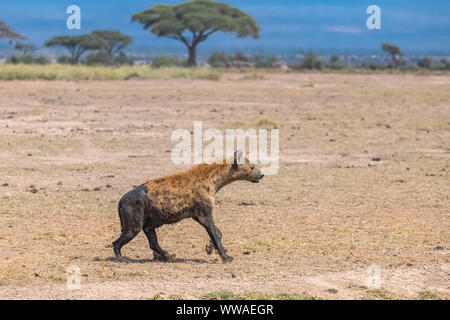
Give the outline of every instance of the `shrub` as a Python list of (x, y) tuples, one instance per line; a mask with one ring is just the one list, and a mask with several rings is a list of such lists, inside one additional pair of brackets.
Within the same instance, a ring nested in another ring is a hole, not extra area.
[(364, 63), (361, 63), (360, 68), (374, 70), (382, 70), (386, 69), (386, 67), (382, 65), (373, 63), (366, 62), (362, 62)]
[(332, 56), (330, 59), (330, 61), (327, 65), (328, 68), (333, 69), (339, 70), (342, 69), (347, 68), (348, 66), (347, 62), (344, 60), (340, 60), (340, 58), (336, 56)]
[(278, 60), (276, 57), (270, 56), (263, 60), (259, 60), (259, 59), (256, 61), (255, 68), (274, 68), (274, 63), (278, 61)]
[(43, 65), (45, 64), (49, 64), (50, 62), (47, 58), (43, 56), (39, 56), (38, 58), (33, 58), (35, 57), (28, 55), (24, 55), (26, 56), (21, 56), (17, 57), (15, 56), (9, 57), (6, 61), (7, 64), (39, 64)]
[(57, 59), (57, 63), (62, 64), (71, 64), (71, 57), (67, 56), (62, 56)]
[(171, 58), (167, 56), (161, 56), (154, 58), (152, 61), (151, 67), (153, 68), (168, 67), (179, 66), (183, 66), (185, 63), (179, 60)]
[(305, 69), (319, 69), (319, 70), (323, 68), (323, 62), (319, 59), (315, 53), (309, 53), (305, 55), (305, 58), (303, 63), (302, 66)]
[(98, 52), (89, 54), (86, 58), (85, 60), (85, 64), (90, 65), (106, 65), (106, 66), (115, 64), (114, 63), (114, 59), (105, 51), (100, 51)]
[(427, 69), (431, 69), (431, 67), (433, 63), (433, 61), (432, 60), (428, 58), (424, 58), (424, 59), (419, 60), (417, 64), (419, 67)]
[(237, 61), (244, 62), (248, 62), (250, 60), (248, 56), (243, 52), (241, 51), (237, 51), (234, 56), (234, 60)]
[(449, 61), (445, 59), (441, 59), (440, 63), (444, 66), (446, 70), (450, 70), (450, 63)]
[(37, 64), (43, 65), (50, 64), (50, 60), (44, 56), (42, 55), (34, 59), (34, 63)]
[(417, 71), (418, 69), (419, 68), (413, 65), (403, 65), (405, 66), (401, 66), (400, 69), (402, 71)]
[(218, 52), (214, 51), (208, 60), (208, 64), (215, 68), (229, 68), (232, 61), (232, 57), (227, 56), (226, 54), (222, 52)]
[(118, 56), (114, 58), (114, 63), (118, 65), (134, 65), (134, 61), (130, 58), (122, 51), (121, 51)]
[(250, 58), (241, 51), (237, 51), (233, 56), (227, 56), (224, 52), (220, 52), (214, 51), (208, 60), (208, 64), (215, 68), (228, 68), (235, 67), (239, 68), (243, 66), (251, 66)]

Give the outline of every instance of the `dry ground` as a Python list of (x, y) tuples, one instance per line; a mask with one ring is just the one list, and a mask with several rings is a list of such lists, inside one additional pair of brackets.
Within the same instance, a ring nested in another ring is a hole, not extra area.
[[(450, 214), (449, 187), (450, 155), (450, 76), (297, 74), (271, 74), (260, 80), (238, 74), (227, 74), (219, 81), (189, 80), (141, 80), (98, 82), (0, 82), (0, 298), (172, 298), (194, 298), (217, 290), (229, 290), (238, 294), (253, 292), (264, 293), (303, 294), (319, 298), (450, 298), (450, 292)], [(115, 263), (109, 244), (121, 233), (116, 204), (123, 193), (148, 179), (185, 169), (170, 162), (171, 132), (178, 128), (193, 129), (193, 120), (202, 120), (205, 128), (249, 128), (265, 122), (275, 122), (280, 129), (280, 169), (277, 175), (267, 177), (259, 184), (236, 182), (218, 193), (215, 220), (224, 233), (224, 245), (236, 260), (224, 265), (215, 254), (208, 256), (204, 250), (208, 234), (193, 221), (184, 221), (158, 230), (161, 247), (178, 255), (174, 262), (154, 262), (143, 233), (122, 250), (125, 255), (135, 260), (132, 264)], [(372, 265), (381, 267), (382, 290), (369, 290), (366, 286), (367, 268)], [(66, 290), (67, 268), (72, 265), (81, 268), (81, 290)]]

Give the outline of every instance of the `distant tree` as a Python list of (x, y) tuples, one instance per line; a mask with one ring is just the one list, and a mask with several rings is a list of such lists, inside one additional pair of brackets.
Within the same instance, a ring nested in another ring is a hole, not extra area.
[(393, 68), (397, 68), (403, 64), (405, 63), (402, 60), (402, 53), (400, 49), (396, 46), (392, 44), (383, 43), (382, 46), (382, 50), (387, 53), (391, 56), (391, 65)]
[(175, 5), (168, 5), (164, 4), (156, 5), (132, 16), (132, 22), (136, 21), (142, 24), (144, 29), (150, 29), (153, 34), (162, 37), (166, 37), (180, 41), (185, 44), (188, 50), (188, 66), (196, 66), (196, 49), (198, 44), (204, 41), (211, 35), (219, 31), (229, 33), (237, 33), (238, 37), (244, 37), (251, 36), (255, 38), (259, 37), (259, 28), (256, 21), (253, 17), (237, 8), (229, 6), (228, 4), (206, 0), (194, 0)]
[(433, 62), (432, 60), (428, 58), (424, 58), (424, 59), (419, 60), (417, 65), (422, 68), (429, 69), (431, 69)]
[(345, 60), (341, 60), (340, 58), (336, 56), (332, 56), (330, 59), (329, 63), (327, 65), (328, 68), (333, 69), (343, 69), (348, 67), (348, 65), (346, 61)]
[(132, 38), (130, 36), (122, 34), (118, 31), (106, 30), (97, 30), (90, 33), (94, 36), (98, 37), (104, 41), (104, 50), (112, 57), (128, 46), (132, 42)]
[(118, 56), (114, 58), (114, 63), (120, 65), (134, 65), (134, 63), (133, 59), (129, 57), (122, 51), (118, 54)]
[(236, 61), (247, 62), (249, 61), (249, 57), (243, 52), (241, 51), (237, 51), (236, 53), (235, 51), (234, 60)]
[(52, 47), (59, 46), (64, 47), (70, 52), (71, 56), (71, 64), (77, 64), (84, 53), (89, 50), (99, 50), (105, 47), (105, 42), (100, 38), (96, 36), (88, 34), (73, 36), (57, 36), (51, 39), (44, 44), (45, 47)]
[(0, 21), (0, 39), (9, 39), (10, 44), (12, 44), (13, 41), (20, 40), (25, 40), (26, 38), (9, 28), (7, 24), (3, 21)]
[(336, 63), (340, 60), (338, 56), (331, 56), (330, 61), (330, 63)]
[(444, 66), (446, 70), (450, 70), (450, 63), (449, 61), (445, 59), (441, 59), (441, 61), (440, 61)]
[(36, 47), (34, 45), (30, 44), (24, 44), (20, 42), (17, 42), (14, 47), (16, 50), (21, 51), (23, 56), (27, 56), (32, 54), (36, 51)]
[(323, 68), (323, 63), (318, 57), (315, 53), (307, 53), (305, 56), (302, 66), (305, 69), (319, 69), (319, 70)]

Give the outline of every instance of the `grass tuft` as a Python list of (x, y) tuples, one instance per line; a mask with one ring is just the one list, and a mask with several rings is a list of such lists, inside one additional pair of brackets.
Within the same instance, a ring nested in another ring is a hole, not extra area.
[(236, 294), (229, 290), (221, 290), (212, 292), (199, 296), (200, 299), (207, 300), (314, 300), (319, 299), (306, 293), (268, 293), (256, 291), (252, 291), (246, 292), (242, 294)]
[(92, 80), (99, 81), (107, 80), (154, 79), (194, 79), (214, 81), (219, 81), (222, 75), (219, 71), (207, 68), (194, 68), (170, 67), (154, 69), (147, 66), (122, 66), (118, 67), (96, 66), (70, 65), (62, 65), (58, 64), (46, 65), (28, 65), (20, 64), (16, 65), (0, 64), (0, 80), (10, 81), (15, 80), (55, 80), (78, 81)]

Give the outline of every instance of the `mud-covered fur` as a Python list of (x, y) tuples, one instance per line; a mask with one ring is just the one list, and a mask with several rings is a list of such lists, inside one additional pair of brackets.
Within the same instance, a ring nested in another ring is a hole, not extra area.
[(192, 218), (204, 227), (212, 241), (205, 247), (208, 254), (212, 253), (213, 247), (217, 250), (223, 261), (230, 261), (234, 258), (227, 255), (221, 243), (222, 234), (215, 225), (212, 217), (215, 195), (221, 188), (236, 180), (245, 180), (255, 183), (262, 179), (264, 175), (255, 165), (249, 163), (248, 158), (241, 162), (242, 152), (237, 150), (234, 155), (233, 164), (222, 163), (201, 164), (188, 171), (150, 180), (128, 192), (120, 199), (118, 208), (122, 231), (120, 237), (113, 242), (114, 252), (119, 261), (125, 260), (121, 254), (121, 248), (135, 237), (142, 229), (147, 237), (150, 247), (153, 251), (155, 259), (168, 260), (176, 256), (169, 254), (159, 246), (155, 229), (163, 225), (175, 223), (187, 218)]

